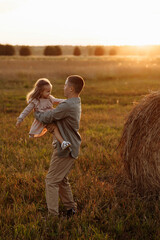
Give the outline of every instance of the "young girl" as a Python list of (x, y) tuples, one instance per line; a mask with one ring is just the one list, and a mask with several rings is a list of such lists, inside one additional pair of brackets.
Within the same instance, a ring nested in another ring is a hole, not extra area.
[[(63, 99), (59, 99), (55, 98), (51, 95), (52, 85), (49, 80), (45, 78), (40, 78), (42, 79), (37, 80), (34, 87), (31, 92), (28, 93), (26, 98), (28, 103), (28, 105), (23, 111), (17, 119), (16, 127), (17, 126), (18, 128), (21, 124), (23, 120), (32, 110), (36, 111), (40, 111), (42, 112), (53, 109), (53, 104), (58, 104), (65, 100)], [(32, 125), (29, 133), (29, 137), (34, 137), (34, 138), (43, 136), (47, 131), (47, 125), (44, 125), (35, 119)], [(70, 142), (64, 140), (61, 135), (57, 126), (53, 122), (52, 126), (52, 130), (54, 130), (54, 133), (57, 140), (61, 143), (61, 147), (63, 150), (71, 146)]]

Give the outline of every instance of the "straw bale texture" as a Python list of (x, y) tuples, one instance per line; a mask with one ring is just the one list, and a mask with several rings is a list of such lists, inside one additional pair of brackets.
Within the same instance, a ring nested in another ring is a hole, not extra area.
[(121, 138), (120, 143), (121, 156), (124, 164), (124, 168), (133, 184), (140, 193), (145, 193), (149, 192), (156, 193), (160, 191), (160, 91), (156, 91), (158, 92), (153, 92), (145, 96), (139, 103), (134, 106), (127, 119), (125, 123)]

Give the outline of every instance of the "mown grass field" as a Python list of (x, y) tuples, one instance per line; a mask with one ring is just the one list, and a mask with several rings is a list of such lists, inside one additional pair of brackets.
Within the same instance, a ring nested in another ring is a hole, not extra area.
[[(40, 58), (0, 57), (0, 64), (0, 189), (0, 240), (9, 240), (13, 239), (24, 240), (77, 239), (92, 239), (143, 240), (160, 239), (160, 201), (158, 196), (140, 196), (131, 186), (123, 171), (123, 165), (120, 159), (117, 149), (123, 126), (126, 117), (135, 102), (151, 90), (160, 90), (160, 58), (128, 57), (85, 58), (80, 57)], [(78, 206), (77, 215), (68, 220), (63, 216), (64, 208), (60, 202), (60, 209), (61, 217), (57, 220), (46, 221), (47, 210), (45, 198), (45, 184), (44, 180), (48, 169), (52, 152), (52, 136), (48, 133), (42, 138), (32, 140), (28, 139), (28, 132), (33, 119), (32, 113), (18, 130), (15, 126), (16, 118), (26, 105), (25, 96), (39, 77), (46, 77), (50, 79), (53, 85), (53, 95), (63, 98), (63, 86), (65, 79), (68, 74), (80, 74), (85, 78), (86, 86), (81, 96), (82, 102), (82, 113), (80, 131), (82, 142), (80, 155), (69, 177), (71, 183), (74, 196)]]

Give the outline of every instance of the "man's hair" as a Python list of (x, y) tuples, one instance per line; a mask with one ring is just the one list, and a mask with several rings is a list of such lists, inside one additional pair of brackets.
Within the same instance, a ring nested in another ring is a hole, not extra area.
[(67, 78), (68, 79), (68, 83), (72, 85), (74, 87), (75, 91), (75, 92), (79, 94), (82, 90), (85, 84), (84, 80), (81, 76), (77, 75), (72, 75)]

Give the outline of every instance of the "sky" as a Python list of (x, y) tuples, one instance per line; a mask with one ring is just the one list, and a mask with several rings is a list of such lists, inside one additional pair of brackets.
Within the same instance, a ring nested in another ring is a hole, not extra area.
[(160, 45), (160, 15), (159, 0), (0, 0), (0, 44), (27, 45), (107, 45)]

